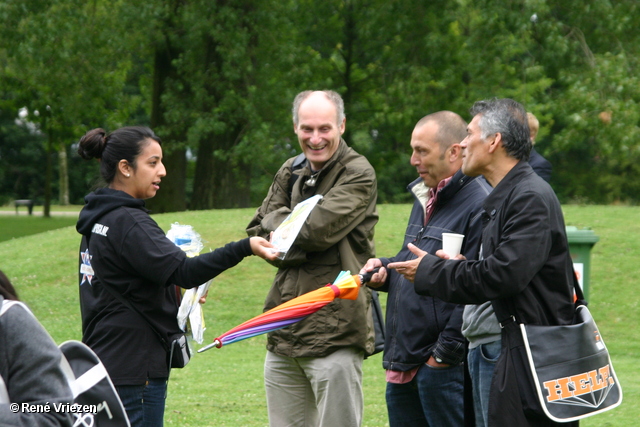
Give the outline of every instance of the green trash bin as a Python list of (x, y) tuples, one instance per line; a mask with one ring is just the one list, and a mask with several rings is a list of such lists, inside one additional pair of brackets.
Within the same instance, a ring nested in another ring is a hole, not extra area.
[(585, 298), (589, 301), (590, 271), (590, 267), (591, 249), (600, 238), (595, 235), (593, 230), (587, 229), (579, 229), (574, 226), (566, 226), (566, 231), (570, 252), (579, 281), (582, 287)]

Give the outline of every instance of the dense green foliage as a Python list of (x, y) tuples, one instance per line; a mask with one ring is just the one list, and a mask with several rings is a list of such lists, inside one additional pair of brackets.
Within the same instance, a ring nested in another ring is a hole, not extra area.
[[(433, 1), (397, 0), (269, 0), (261, 1), (147, 0), (133, 1), (5, 0), (0, 5), (0, 198), (35, 198), (46, 202), (63, 198), (66, 190), (70, 203), (78, 203), (96, 177), (96, 167), (83, 162), (73, 153), (72, 144), (89, 128), (100, 126), (111, 129), (128, 124), (150, 124), (163, 139), (169, 173), (157, 198), (152, 202), (156, 211), (257, 205), (265, 194), (272, 175), (286, 158), (300, 150), (291, 128), (290, 103), (297, 92), (310, 88), (338, 90), (345, 98), (347, 118), (346, 141), (368, 157), (378, 173), (380, 202), (406, 202), (405, 185), (416, 176), (409, 162), (409, 137), (416, 120), (431, 112), (448, 108), (469, 119), (467, 111), (475, 100), (493, 97), (512, 97), (538, 116), (541, 126), (536, 148), (554, 164), (553, 186), (562, 201), (637, 203), (640, 197), (639, 166), (640, 77), (638, 72), (640, 8), (636, 0), (480, 0)], [(12, 120), (23, 106), (38, 134), (17, 129)], [(24, 186), (24, 177), (32, 175), (36, 157), (40, 177), (29, 179), (40, 184)], [(19, 154), (7, 145), (18, 141), (23, 145)]]
[(43, 139), (29, 131), (27, 127), (16, 125), (15, 120), (15, 115), (9, 115), (5, 110), (0, 110), (0, 204), (5, 204), (12, 199), (19, 199), (26, 198), (33, 194), (38, 194), (44, 183), (43, 177), (41, 173), (42, 167), (46, 162), (46, 156), (42, 149)]

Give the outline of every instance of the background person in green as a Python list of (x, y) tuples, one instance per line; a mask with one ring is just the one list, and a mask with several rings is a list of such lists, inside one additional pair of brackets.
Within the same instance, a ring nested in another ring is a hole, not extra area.
[[(333, 91), (305, 91), (296, 96), (293, 106), (293, 125), (306, 161), (293, 171), (294, 158), (287, 160), (277, 173), (268, 194), (247, 228), (247, 234), (268, 236), (286, 217), (298, 203), (316, 194), (324, 196), (313, 209), (284, 259), (273, 262), (279, 269), (265, 302), (265, 311), (293, 298), (331, 283), (342, 270), (349, 270), (354, 274), (374, 255), (373, 232), (378, 216), (376, 211), (377, 185), (375, 171), (366, 159), (350, 148), (342, 138), (346, 122), (342, 98)], [(264, 374), (270, 425), (274, 427), (286, 426), (358, 427), (363, 417), (362, 365), (363, 357), (372, 353), (374, 345), (373, 325), (370, 312), (371, 293), (366, 287), (361, 289), (356, 301), (336, 300), (300, 322), (269, 334)]]

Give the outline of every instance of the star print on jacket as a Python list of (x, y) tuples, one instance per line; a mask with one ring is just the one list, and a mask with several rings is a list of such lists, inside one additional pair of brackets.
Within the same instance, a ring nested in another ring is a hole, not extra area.
[(91, 261), (92, 255), (90, 255), (88, 249), (84, 250), (86, 251), (80, 253), (82, 259), (82, 263), (80, 265), (80, 274), (82, 274), (82, 279), (80, 283), (80, 286), (86, 282), (90, 285), (94, 275), (94, 271), (91, 265)]

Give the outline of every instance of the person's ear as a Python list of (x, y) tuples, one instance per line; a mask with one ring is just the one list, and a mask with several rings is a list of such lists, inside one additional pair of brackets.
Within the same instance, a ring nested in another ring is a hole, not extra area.
[(118, 169), (123, 176), (127, 177), (127, 178), (131, 176), (131, 173), (132, 169), (130, 165), (126, 160), (123, 159), (119, 161), (118, 165)]
[(461, 148), (460, 144), (452, 144), (449, 148), (450, 151), (449, 156), (449, 161), (452, 163), (456, 162), (460, 157), (462, 148)]
[(345, 131), (346, 127), (346, 118), (343, 118), (342, 122), (339, 127), (340, 133), (341, 136)]
[(501, 133), (498, 132), (491, 137), (489, 138), (493, 138), (489, 143), (489, 153), (493, 153), (500, 147), (502, 147), (502, 137)]

